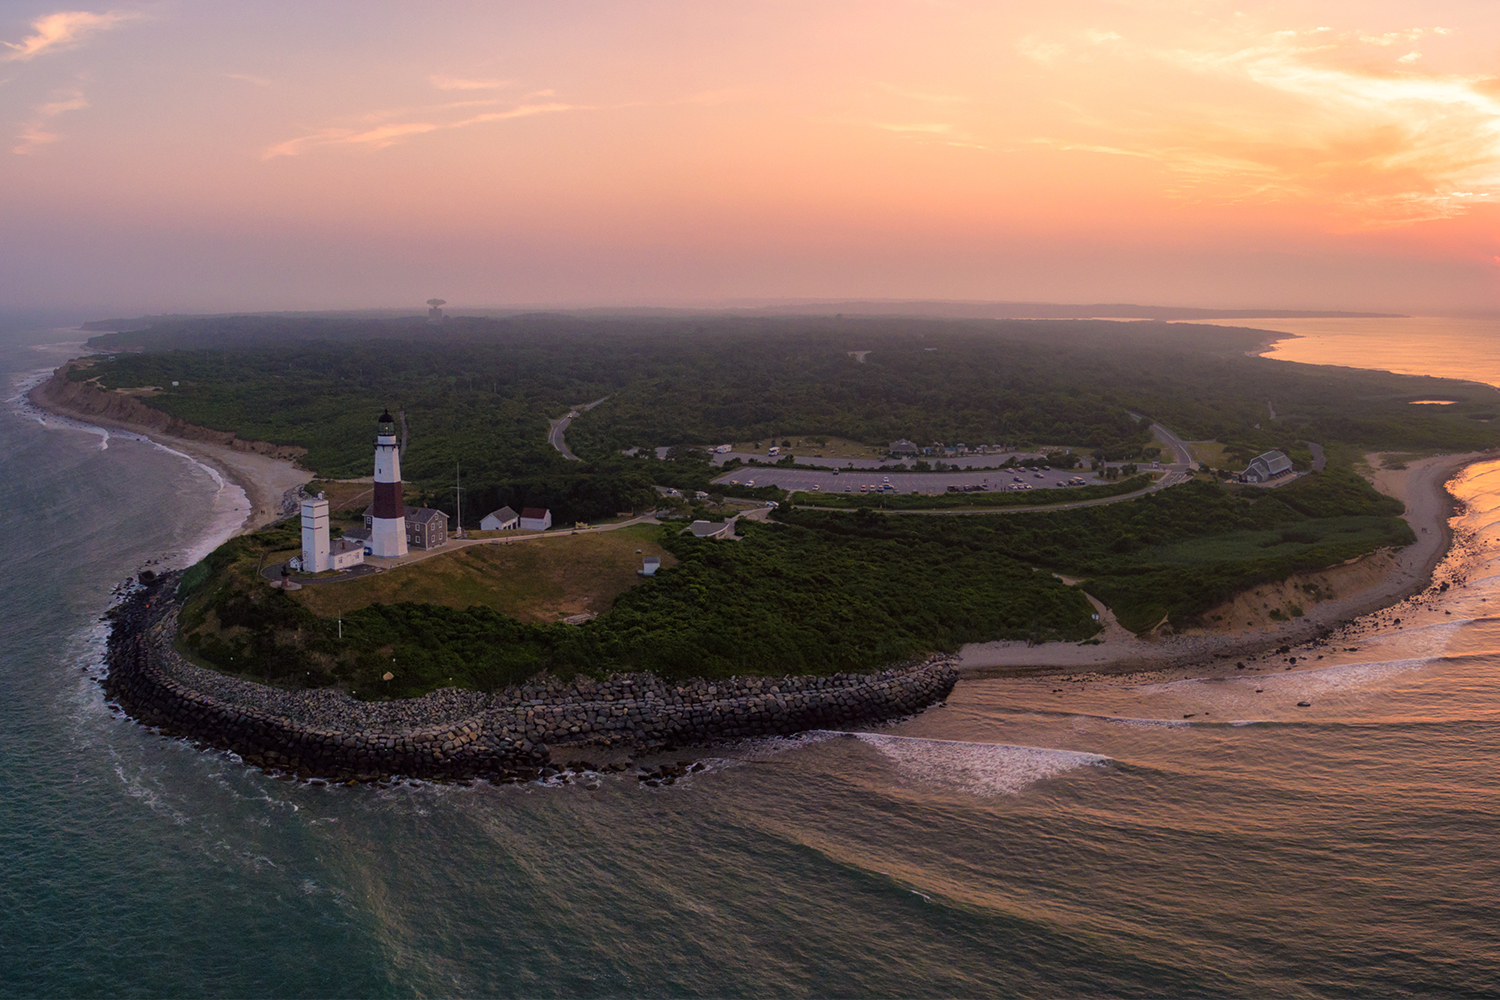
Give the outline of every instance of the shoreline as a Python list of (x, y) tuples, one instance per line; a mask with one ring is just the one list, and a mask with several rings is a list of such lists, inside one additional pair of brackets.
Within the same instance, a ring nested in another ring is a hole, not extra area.
[[(1203, 677), (1235, 673), (1237, 663), (1277, 656), (1353, 625), (1358, 619), (1387, 610), (1423, 591), (1453, 543), (1450, 520), (1456, 504), (1445, 485), (1470, 464), (1500, 457), (1498, 452), (1432, 456), (1409, 464), (1406, 469), (1387, 469), (1372, 460), (1376, 488), (1403, 501), (1416, 541), (1401, 551), (1379, 550), (1348, 565), (1292, 578), (1268, 588), (1275, 589), (1297, 580), (1323, 578), (1349, 570), (1376, 578), (1351, 593), (1341, 583), (1332, 589), (1347, 595), (1312, 605), (1302, 618), (1234, 632), (1195, 630), (1175, 635), (1141, 638), (1119, 627), (1106, 607), (1090, 597), (1105, 627), (1097, 644), (1048, 643), (1036, 647), (1012, 640), (964, 645), (953, 663), (960, 679), (1009, 678), (1148, 673)], [(245, 492), (252, 509), (234, 535), (254, 530), (286, 514), (282, 499), (314, 477), (291, 461), (298, 449), (287, 449), (189, 425), (148, 408), (130, 396), (66, 379), (76, 359), (67, 362), (26, 395), (39, 410), (77, 421), (137, 434), (210, 466)]]
[[(303, 779), (363, 783), (406, 777), (522, 783), (559, 772), (551, 751), (566, 748), (571, 753), (661, 752), (752, 737), (783, 736), (832, 727), (877, 725), (912, 716), (947, 697), (957, 679), (946, 656), (933, 656), (866, 674), (747, 676), (669, 680), (650, 674), (613, 674), (600, 680), (581, 675), (565, 682), (544, 676), (492, 693), (445, 687), (411, 699), (364, 703), (335, 688), (295, 689), (273, 687), (192, 664), (175, 649), (178, 574), (170, 572), (141, 587), (111, 611), (104, 692), (138, 723), (165, 735), (234, 754), (250, 766)], [(670, 784), (686, 765), (679, 761), (678, 771), (656, 775), (657, 782)], [(595, 765), (580, 762), (562, 766), (577, 772), (596, 771)]]
[(245, 493), (251, 511), (232, 534), (237, 535), (253, 531), (286, 515), (284, 497), (313, 479), (313, 474), (296, 466), (295, 459), (302, 449), (245, 441), (232, 434), (198, 427), (148, 408), (129, 395), (102, 390), (92, 384), (68, 381), (67, 375), (77, 358), (67, 361), (25, 395), (31, 404), (42, 412), (108, 430), (124, 431), (140, 436), (209, 467)]
[(1118, 626), (1103, 607), (1092, 599), (1106, 627), (1101, 642), (1091, 645), (1053, 643), (1033, 647), (1017, 642), (970, 643), (961, 649), (956, 667), (962, 680), (1089, 675), (1155, 674), (1199, 678), (1234, 675), (1240, 667), (1314, 643), (1358, 624), (1360, 619), (1387, 611), (1428, 589), (1436, 568), (1453, 548), (1451, 521), (1458, 504), (1446, 486), (1470, 465), (1499, 458), (1497, 451), (1430, 456), (1398, 470), (1376, 467), (1375, 488), (1402, 501), (1416, 541), (1400, 551), (1378, 550), (1341, 567), (1295, 576), (1280, 584), (1251, 589), (1257, 593), (1297, 580), (1326, 578), (1335, 574), (1375, 576), (1375, 580), (1349, 594), (1312, 605), (1303, 617), (1257, 629), (1222, 632), (1195, 630), (1177, 635), (1140, 638)]

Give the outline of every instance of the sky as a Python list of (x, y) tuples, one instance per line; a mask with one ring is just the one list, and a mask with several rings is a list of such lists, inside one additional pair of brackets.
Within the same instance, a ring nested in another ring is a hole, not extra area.
[(1500, 308), (1500, 2), (1385, 0), (1050, 0), (1046, 3), (883, 0), (386, 2), (382, 0), (148, 0), (87, 7), (4, 0), (0, 19), (0, 308), (72, 308), (183, 312), (416, 306), (437, 295), (453, 308), (518, 305), (715, 305), (791, 299), (947, 299), (1452, 312)]

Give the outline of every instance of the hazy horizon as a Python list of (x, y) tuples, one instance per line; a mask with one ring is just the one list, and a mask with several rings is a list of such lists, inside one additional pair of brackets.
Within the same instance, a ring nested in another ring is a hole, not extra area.
[(1500, 6), (1465, 0), (1434, 9), (1407, 1), (1266, 3), (1244, 10), (1218, 0), (1064, 0), (1043, 10), (910, 0), (709, 6), (666, 0), (632, 5), (459, 2), (426, 9), (392, 2), (242, 5), (155, 0), (72, 6), (17, 0), (0, 13), (0, 112), (7, 144), (0, 152), (0, 308), (169, 313), (413, 308), (435, 294), (462, 308), (727, 308), (740, 303), (851, 300), (1157, 304), (1224, 309), (1293, 309), (1445, 314), (1500, 310), (1500, 69), (1494, 45)]

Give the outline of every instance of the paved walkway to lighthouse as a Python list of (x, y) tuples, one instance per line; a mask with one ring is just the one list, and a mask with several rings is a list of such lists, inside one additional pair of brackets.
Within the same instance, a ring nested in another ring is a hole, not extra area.
[[(316, 584), (333, 583), (381, 572), (473, 546), (521, 543), (566, 537), (573, 535), (606, 532), (638, 524), (661, 524), (653, 515), (642, 515), (615, 523), (579, 528), (513, 534), (502, 537), (451, 539), (442, 546), (430, 549), (411, 549), (406, 556), (387, 558), (367, 555), (362, 566), (336, 575), (310, 577), (294, 574), (291, 579), (300, 584)], [(278, 563), (262, 570), (261, 575), (272, 584), (280, 584), (282, 564)]]

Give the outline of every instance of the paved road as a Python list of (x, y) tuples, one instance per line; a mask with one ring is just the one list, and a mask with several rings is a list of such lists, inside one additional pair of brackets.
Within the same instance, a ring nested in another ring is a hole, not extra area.
[(550, 425), (548, 440), (549, 444), (561, 453), (564, 458), (570, 460), (581, 461), (568, 447), (564, 437), (564, 433), (567, 427), (576, 416), (599, 405), (610, 397), (606, 396), (580, 407), (576, 407), (567, 414), (559, 418), (549, 421)]
[(1308, 445), (1313, 457), (1312, 471), (1317, 472), (1322, 471), (1326, 465), (1326, 456), (1323, 448), (1320, 444), (1311, 442), (1304, 442)]

